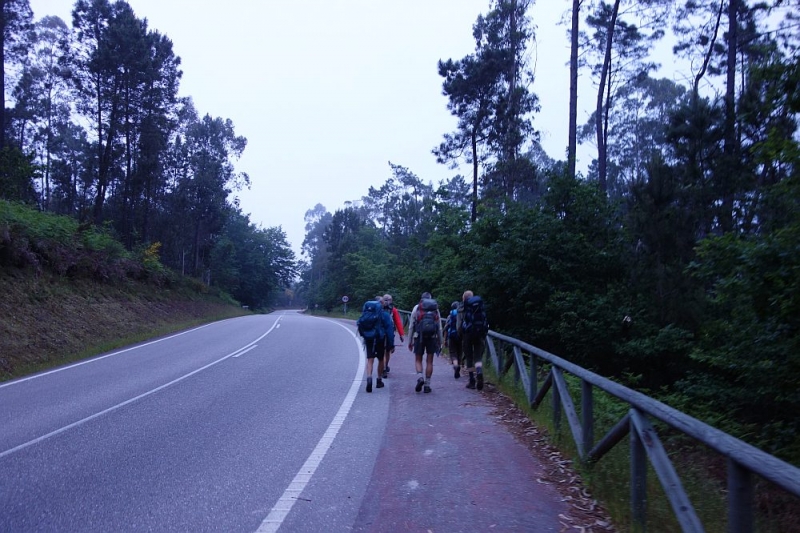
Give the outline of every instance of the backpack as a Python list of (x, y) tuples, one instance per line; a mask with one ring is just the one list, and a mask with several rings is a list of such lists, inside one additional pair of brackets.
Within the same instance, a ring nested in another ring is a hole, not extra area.
[(447, 330), (449, 338), (456, 339), (458, 338), (457, 317), (458, 311), (456, 309), (451, 310), (447, 324), (448, 328)]
[(463, 330), (466, 334), (474, 336), (485, 336), (489, 330), (487, 318), (485, 312), (482, 298), (479, 296), (473, 296), (466, 301), (464, 305), (464, 313), (462, 325)]
[(438, 304), (435, 299), (430, 299), (426, 298), (420, 302), (416, 320), (416, 325), (415, 330), (420, 332), (421, 337), (431, 337), (438, 333), (440, 321), (440, 316), (438, 310)]
[(356, 322), (359, 334), (366, 339), (371, 339), (379, 337), (382, 329), (382, 318), (383, 310), (381, 304), (373, 299), (364, 303), (361, 315)]

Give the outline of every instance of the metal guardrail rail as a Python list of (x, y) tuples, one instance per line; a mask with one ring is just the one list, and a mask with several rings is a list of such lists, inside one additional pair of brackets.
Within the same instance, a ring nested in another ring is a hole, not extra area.
[[(562, 415), (566, 417), (579, 457), (584, 463), (597, 462), (625, 437), (630, 436), (631, 494), (631, 512), (636, 525), (644, 531), (647, 510), (646, 473), (649, 460), (671, 505), (674, 515), (684, 532), (700, 532), (704, 529), (650, 420), (655, 419), (709, 447), (727, 458), (728, 531), (732, 533), (752, 533), (755, 529), (754, 498), (754, 474), (772, 483), (800, 499), (800, 469), (734, 437), (650, 397), (619, 384), (536, 347), (508, 336), (490, 330), (487, 340), (487, 355), (501, 377), (506, 367), (505, 352), (511, 357), (516, 380), (522, 384), (529, 405), (536, 409), (552, 390), (552, 419), (555, 427), (560, 428)], [(600, 441), (594, 442), (593, 394), (595, 387), (628, 404), (629, 410)], [(576, 409), (565, 378), (565, 373), (578, 378), (581, 384), (580, 410)], [(551, 367), (540, 383), (539, 368), (547, 363)], [(401, 310), (406, 324), (411, 312)]]

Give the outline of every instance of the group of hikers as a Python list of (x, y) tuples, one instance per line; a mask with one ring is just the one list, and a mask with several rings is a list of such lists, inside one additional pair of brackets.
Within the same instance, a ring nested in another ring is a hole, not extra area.
[[(482, 298), (469, 290), (463, 293), (461, 301), (454, 301), (444, 321), (439, 311), (438, 303), (429, 292), (422, 293), (420, 301), (412, 309), (408, 324), (408, 347), (415, 355), (416, 382), (415, 392), (430, 393), (434, 356), (442, 352), (442, 347), (446, 346), (452, 363), (455, 379), (460, 379), (462, 364), (470, 374), (466, 388), (482, 390), (484, 383), (482, 361), (486, 338), (489, 328)], [(401, 344), (406, 337), (400, 313), (394, 306), (392, 296), (386, 294), (364, 303), (361, 315), (356, 323), (359, 335), (364, 339), (367, 360), (366, 371), (366, 392), (372, 392), (374, 363), (378, 360), (376, 388), (382, 388), (390, 372), (389, 361), (395, 349), (395, 332), (399, 335)], [(423, 355), (426, 356), (423, 377)]]

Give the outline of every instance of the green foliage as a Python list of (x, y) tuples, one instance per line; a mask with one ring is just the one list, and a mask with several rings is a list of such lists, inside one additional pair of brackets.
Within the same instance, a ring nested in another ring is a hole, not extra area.
[(797, 436), (800, 432), (800, 311), (800, 251), (796, 245), (800, 240), (800, 219), (795, 218), (793, 223), (769, 235), (756, 238), (728, 235), (706, 240), (700, 244), (697, 261), (692, 268), (695, 275), (708, 286), (710, 317), (703, 325), (697, 346), (691, 355), (700, 367), (680, 385), (681, 391), (705, 405), (707, 410), (729, 413), (741, 424), (754, 427), (755, 434), (748, 437), (758, 445), (778, 453), (797, 446)]
[(70, 217), (42, 213), (21, 204), (0, 201), (0, 267), (34, 268), (38, 273), (47, 270), (61, 275), (78, 276), (87, 276), (103, 281), (120, 281), (130, 278), (141, 278), (145, 269), (144, 265), (133, 257), (109, 232), (98, 228), (81, 226)]
[(0, 199), (35, 204), (36, 194), (33, 187), (34, 167), (29, 156), (24, 155), (18, 148), (5, 146), (0, 151)]
[(265, 309), (276, 300), (283, 289), (290, 286), (297, 274), (294, 257), (283, 231), (279, 228), (260, 229), (253, 227), (248, 218), (240, 213), (231, 213), (221, 235), (216, 241), (212, 249), (211, 266), (215, 277), (214, 284), (233, 295), (237, 300), (253, 309)]

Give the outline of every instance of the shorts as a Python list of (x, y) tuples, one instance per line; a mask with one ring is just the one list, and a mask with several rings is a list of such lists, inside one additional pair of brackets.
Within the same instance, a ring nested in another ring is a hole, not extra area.
[(463, 357), (464, 355), (465, 365), (469, 368), (473, 368), (476, 363), (482, 362), (485, 346), (485, 336), (480, 336), (472, 337), (468, 335), (465, 335), (462, 341)]
[(420, 356), (427, 352), (427, 354), (436, 354), (439, 350), (439, 345), (438, 338), (435, 334), (429, 337), (417, 337), (414, 341), (414, 351), (415, 355)]
[(365, 338), (364, 341), (366, 354), (366, 358), (369, 359), (378, 357), (383, 359), (385, 350), (385, 338), (379, 338), (381, 339), (375, 338), (369, 339)]
[(462, 358), (462, 343), (460, 337), (451, 335), (452, 336), (448, 336), (448, 348), (451, 359), (456, 359), (460, 361)]

